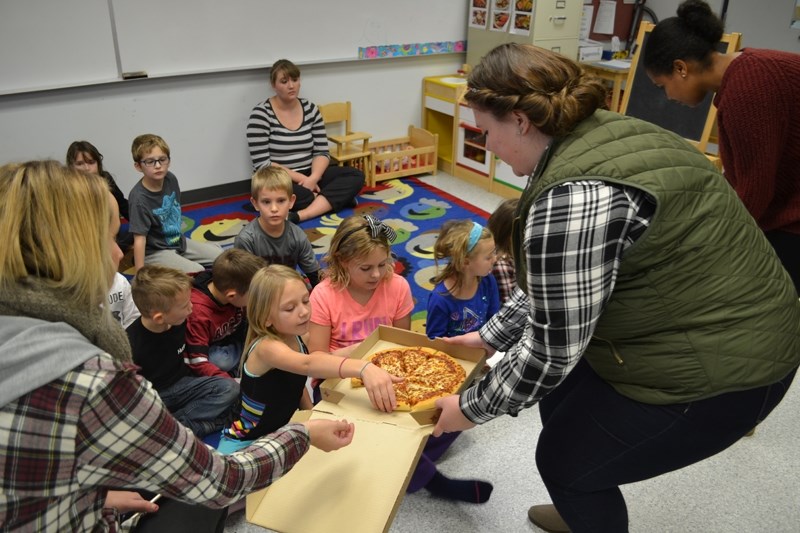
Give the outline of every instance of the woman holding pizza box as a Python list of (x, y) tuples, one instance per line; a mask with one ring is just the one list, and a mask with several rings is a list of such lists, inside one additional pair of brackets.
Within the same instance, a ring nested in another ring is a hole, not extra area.
[(470, 74), (464, 98), (487, 137), (487, 147), (511, 166), (517, 175), (531, 176), (521, 198), (513, 237), (518, 286), (505, 306), (479, 331), (450, 340), (507, 354), (476, 386), (436, 402), (442, 410), (434, 435), (461, 430), (539, 404), (543, 427), (537, 445), (537, 466), (554, 504), (533, 506), (527, 516), (546, 531), (628, 531), (627, 508), (619, 486), (679, 469), (725, 450), (764, 419), (782, 399), (800, 363), (800, 306), (791, 279), (761, 230), (721, 174), (691, 144), (656, 126), (601, 109), (606, 89), (566, 57), (530, 45), (504, 44), (489, 52)]

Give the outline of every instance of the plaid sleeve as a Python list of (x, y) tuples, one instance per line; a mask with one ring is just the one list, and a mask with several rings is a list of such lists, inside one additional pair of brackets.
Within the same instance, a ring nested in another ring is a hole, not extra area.
[(477, 424), (507, 413), (515, 415), (521, 410), (534, 404), (563, 380), (585, 351), (604, 306), (611, 296), (623, 251), (643, 232), (649, 221), (640, 211), (648, 213), (651, 205), (643, 192), (597, 181), (580, 181), (555, 187), (536, 201), (527, 218), (522, 252), (526, 256), (528, 295), (516, 287), (509, 302), (480, 330), (481, 337), (490, 345), (508, 353), (482, 381), (462, 394), (460, 404), (466, 417)]
[(210, 449), (171, 416), (150, 384), (131, 370), (108, 372), (101, 367), (92, 378), (97, 382), (88, 388), (92, 393), (87, 397), (78, 426), (78, 477), (83, 485), (117, 487), (135, 486), (185, 501), (219, 507), (232, 503), (251, 491), (268, 485), (292, 468), (309, 447), (309, 438), (304, 425), (291, 424), (267, 437), (256, 440), (246, 451), (226, 456)]

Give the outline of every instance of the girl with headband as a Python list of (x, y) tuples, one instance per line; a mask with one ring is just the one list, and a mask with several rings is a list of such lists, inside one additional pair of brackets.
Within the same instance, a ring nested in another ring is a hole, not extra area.
[[(411, 323), (411, 313), (414, 306), (408, 281), (394, 272), (390, 244), (396, 237), (393, 229), (372, 215), (353, 215), (342, 222), (333, 237), (328, 254), (323, 261), (327, 266), (322, 272), (322, 280), (311, 293), (311, 317), (309, 349), (347, 355), (381, 324), (409, 330)], [(476, 503), (487, 501), (493, 486), (482, 481), (450, 479), (440, 473), (434, 463), (455, 439), (456, 433), (437, 439), (428, 439), (407, 490), (412, 493), (424, 487), (438, 497)]]
[(429, 338), (454, 336), (478, 330), (500, 309), (499, 293), (496, 281), (491, 272), (497, 258), (494, 238), (491, 232), (479, 224), (468, 220), (445, 221), (434, 247), (434, 259), (438, 262), (444, 259), (449, 259), (448, 263), (440, 269), (434, 280), (435, 286), (428, 299), (426, 332)]

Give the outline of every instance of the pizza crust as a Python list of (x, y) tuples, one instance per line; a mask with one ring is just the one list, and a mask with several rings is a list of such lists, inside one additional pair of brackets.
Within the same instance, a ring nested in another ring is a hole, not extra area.
[[(436, 399), (457, 393), (466, 378), (466, 373), (463, 367), (457, 360), (445, 353), (431, 348), (419, 347), (400, 347), (381, 350), (369, 355), (366, 359), (393, 375), (405, 378), (403, 382), (394, 384), (398, 411), (419, 411), (434, 408)], [(362, 387), (364, 383), (358, 378), (351, 378), (352, 388)]]

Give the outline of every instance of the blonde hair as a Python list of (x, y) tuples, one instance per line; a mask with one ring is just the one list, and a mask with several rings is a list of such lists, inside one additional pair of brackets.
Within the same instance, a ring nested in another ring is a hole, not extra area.
[(226, 250), (215, 259), (212, 266), (212, 279), (215, 287), (221, 291), (234, 290), (240, 295), (247, 294), (252, 279), (256, 272), (267, 265), (266, 261), (262, 258), (244, 250), (234, 248)]
[(390, 253), (390, 243), (388, 237), (381, 232), (376, 238), (371, 234), (369, 222), (362, 215), (351, 215), (341, 222), (332, 239), (328, 252), (323, 260), (326, 266), (322, 273), (322, 277), (329, 279), (332, 285), (341, 289), (346, 288), (350, 282), (350, 278), (347, 268), (347, 264), (354, 260), (368, 256), (376, 249), (380, 248), (386, 251), (387, 255), (386, 269), (383, 279), (387, 281), (394, 273), (394, 262)]
[(12, 163), (0, 167), (0, 236), (0, 288), (9, 289), (30, 276), (44, 281), (53, 288), (66, 292), (77, 305), (92, 309), (105, 301), (116, 268), (109, 245), (112, 215), (111, 198), (108, 185), (101, 177), (72, 169), (54, 161), (32, 161), (24, 163)]
[(594, 113), (599, 107), (604, 106), (608, 90), (602, 81), (587, 74), (578, 63), (560, 54), (536, 46), (517, 43), (506, 43), (495, 48), (485, 55), (469, 75), (467, 88), (462, 99), (471, 107), (491, 113), (497, 120), (502, 120), (516, 110), (525, 115), (536, 128), (544, 134), (553, 137), (562, 137), (572, 131), (577, 124)]
[[(447, 279), (454, 279), (455, 283), (451, 291), (454, 292), (464, 284), (465, 280), (464, 271), (466, 267), (466, 262), (474, 251), (475, 245), (470, 249), (470, 235), (475, 225), (471, 220), (452, 220), (444, 223), (441, 228), (437, 239), (434, 245), (434, 258), (437, 269), (437, 274), (433, 281), (435, 285)], [(481, 227), (481, 232), (475, 244), (483, 240), (493, 238), (492, 233), (485, 227)], [(439, 261), (446, 258), (451, 260), (439, 269)]]
[(143, 316), (150, 318), (158, 312), (167, 313), (175, 304), (177, 296), (191, 289), (192, 285), (191, 278), (185, 273), (176, 269), (154, 264), (144, 266), (137, 271), (131, 283), (132, 298), (138, 309)]
[(285, 287), (289, 281), (295, 280), (299, 281), (305, 285), (305, 281), (296, 270), (284, 265), (273, 264), (260, 269), (254, 276), (250, 285), (247, 304), (248, 326), (243, 355), (240, 359), (240, 372), (246, 361), (248, 352), (252, 343), (261, 338), (266, 338), (283, 342), (278, 331), (271, 325), (265, 325), (271, 321), (277, 311)]
[(160, 148), (167, 157), (170, 157), (170, 149), (164, 139), (157, 135), (153, 134), (142, 134), (135, 138), (132, 143), (131, 151), (134, 162), (139, 162), (149, 152), (156, 148)]
[(262, 190), (271, 191), (284, 191), (290, 199), (293, 194), (293, 183), (288, 173), (285, 168), (274, 166), (265, 166), (260, 169), (252, 176), (251, 183), (251, 197), (258, 201), (258, 195)]

